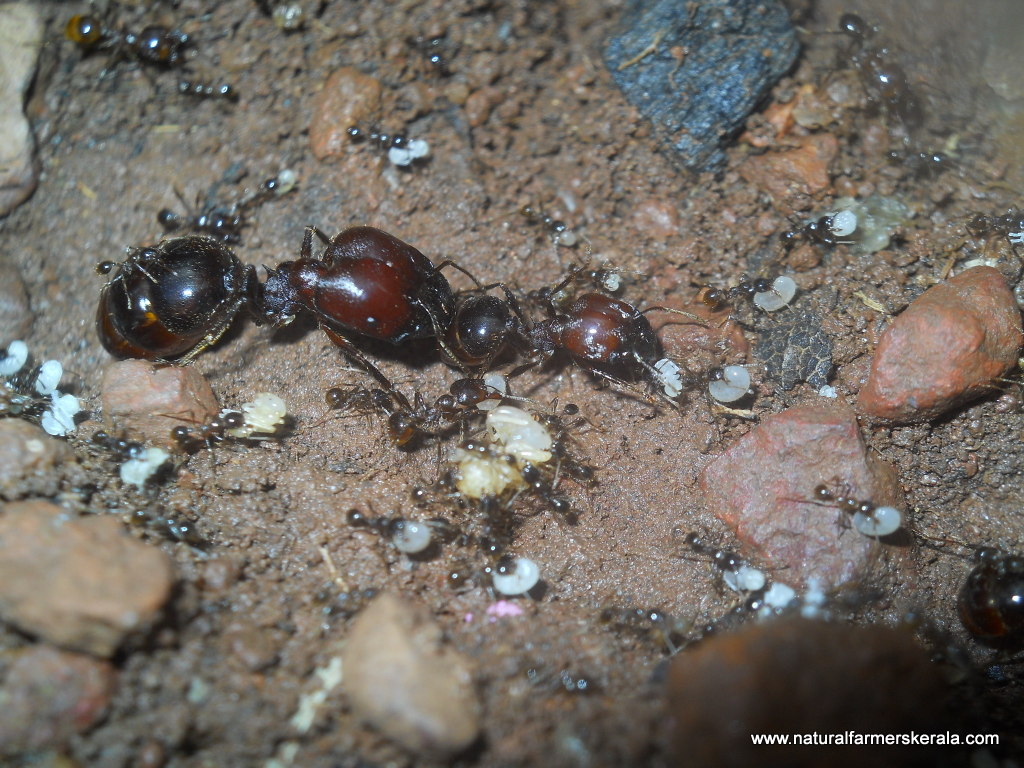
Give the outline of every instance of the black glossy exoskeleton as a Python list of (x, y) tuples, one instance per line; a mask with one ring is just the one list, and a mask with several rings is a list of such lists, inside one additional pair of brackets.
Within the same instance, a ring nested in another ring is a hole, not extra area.
[(97, 268), (104, 274), (117, 270), (101, 291), (97, 314), (97, 328), (102, 345), (114, 356), (189, 362), (221, 337), (242, 307), (251, 304), (257, 283), (254, 267), (242, 264), (232, 251), (219, 241), (207, 237), (187, 236), (163, 241), (156, 246), (131, 249), (127, 259), (120, 264), (105, 261)]
[(978, 641), (993, 647), (1015, 650), (1024, 647), (1024, 556), (1005, 553), (990, 547), (984, 547), (977, 552), (975, 566), (968, 575), (958, 597), (958, 608), (963, 624)]
[(65, 36), (87, 53), (98, 50), (107, 50), (121, 58), (133, 58), (144, 64), (165, 68), (180, 66), (185, 60), (185, 53), (191, 43), (188, 35), (159, 25), (148, 26), (138, 33), (107, 26), (100, 17), (89, 14), (75, 15), (68, 22), (65, 29)]

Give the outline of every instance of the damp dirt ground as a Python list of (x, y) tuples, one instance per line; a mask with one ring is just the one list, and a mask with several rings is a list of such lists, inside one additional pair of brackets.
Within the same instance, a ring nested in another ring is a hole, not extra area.
[[(555, 283), (583, 250), (553, 247), (546, 231), (517, 213), (526, 204), (541, 207), (593, 244), (595, 263), (609, 262), (625, 272), (624, 298), (637, 304), (690, 303), (703, 284), (729, 285), (759, 269), (793, 216), (829, 211), (830, 196), (875, 191), (902, 199), (915, 213), (890, 249), (865, 257), (839, 245), (774, 267), (794, 274), (805, 298), (834, 292), (835, 385), (840, 401), (853, 402), (886, 316), (857, 297), (858, 293), (895, 312), (940, 278), (962, 235), (963, 216), (1007, 209), (1024, 173), (1024, 144), (1012, 137), (1020, 119), (984, 85), (979, 47), (985, 13), (965, 19), (938, 3), (798, 5), (803, 56), (765, 103), (784, 103), (804, 89), (851, 83), (837, 120), (815, 131), (838, 139), (830, 189), (816, 199), (772, 199), (740, 173), (752, 155), (799, 141), (798, 130), (765, 149), (733, 141), (723, 170), (698, 176), (679, 168), (610, 80), (601, 53), (622, 6), (614, 2), (328, 2), (297, 32), (284, 33), (249, 0), (173, 4), (126, 3), (116, 14), (130, 26), (155, 18), (175, 23), (196, 39), (195, 74), (232, 83), (242, 96), (237, 104), (178, 96), (175, 73), (150, 73), (99, 54), (83, 58), (61, 35), (77, 3), (43, 3), (48, 33), (28, 111), (37, 139), (41, 178), (34, 196), (0, 223), (0, 251), (17, 266), (28, 288), (34, 319), (26, 340), (39, 359), (57, 358), (76, 376), (87, 407), (98, 408), (100, 373), (112, 361), (95, 337), (94, 313), (102, 281), (93, 266), (161, 236), (155, 212), (214, 188), (227, 199), (286, 166), (297, 172), (299, 188), (255, 211), (237, 254), (247, 263), (270, 266), (296, 257), (306, 224), (331, 232), (366, 223), (396, 234), (435, 260), (453, 259), (482, 279), (530, 289)], [(228, 407), (264, 390), (285, 396), (296, 427), (285, 440), (244, 447), (227, 445), (192, 456), (175, 479), (144, 495), (121, 489), (107, 463), (74, 442), (95, 490), (65, 486), (58, 500), (83, 514), (130, 516), (138, 508), (193, 521), (207, 545), (196, 548), (146, 528), (132, 530), (173, 557), (178, 580), (165, 623), (118, 655), (119, 685), (105, 721), (70, 744), (62, 766), (243, 766), (426, 765), (361, 724), (338, 689), (330, 694), (305, 734), (290, 725), (301, 695), (316, 688), (315, 670), (339, 654), (352, 620), (338, 594), (368, 589), (393, 591), (427, 605), (453, 648), (471, 659), (484, 716), (481, 740), (456, 763), (467, 766), (669, 764), (658, 733), (663, 714), (659, 686), (670, 651), (658, 635), (601, 622), (603, 609), (658, 608), (701, 625), (725, 615), (735, 603), (705, 561), (683, 558), (679, 531), (702, 530), (726, 545), (733, 541), (697, 492), (696, 475), (753, 424), (714, 413), (698, 390), (678, 413), (609, 391), (578, 368), (561, 364), (523, 374), (514, 388), (542, 404), (574, 402), (588, 421), (576, 434), (599, 478), (595, 487), (563, 484), (579, 515), (574, 526), (536, 504), (526, 505), (512, 549), (542, 564), (544, 587), (518, 620), (482, 620), (493, 599), (485, 589), (449, 590), (447, 572), (480, 556), (451, 545), (435, 558), (416, 563), (344, 521), (349, 508), (410, 514), (410, 489), (436, 479), (439, 455), (431, 443), (406, 452), (392, 447), (377, 416), (327, 411), (325, 389), (368, 382), (308, 323), (278, 333), (243, 322), (194, 363)], [(863, 423), (869, 447), (897, 467), (915, 526), (934, 535), (1014, 549), (1024, 540), (1021, 385), (1008, 381), (1001, 390), (932, 424), (894, 428)], [(928, 103), (928, 119), (914, 139), (924, 152), (961, 139), (954, 160), (933, 174), (887, 158), (902, 133), (887, 115), (872, 112), (841, 60), (842, 39), (827, 33), (844, 10), (860, 10), (881, 25)], [(956, 618), (955, 597), (970, 562), (914, 547), (908, 569), (869, 581), (871, 597), (845, 609), (843, 621), (896, 623), (910, 611), (920, 617), (922, 643), (959, 649), (971, 668), (983, 671), (996, 657), (972, 642)], [(345, 146), (337, 157), (316, 160), (307, 135), (318, 88), (340, 66), (353, 66), (381, 80), (383, 110), (366, 125), (429, 139), (432, 157), (408, 171), (396, 169), (370, 144)], [(371, 354), (404, 391), (437, 397), (457, 375), (429, 354), (373, 348)], [(1013, 683), (963, 694), (1008, 741), (1019, 730), (1020, 671), (1006, 666)], [(820, 397), (802, 384), (786, 393), (762, 377), (752, 410), (756, 418)], [(694, 371), (746, 359), (738, 348), (696, 350), (686, 362)], [(435, 38), (448, 71), (432, 67), (421, 41)], [(0, 627), (0, 647), (13, 651), (33, 641)], [(246, 641), (268, 651), (270, 663), (246, 661)], [(567, 692), (562, 673), (588, 681), (586, 692)], [(941, 47), (974, 64), (943, 63)]]

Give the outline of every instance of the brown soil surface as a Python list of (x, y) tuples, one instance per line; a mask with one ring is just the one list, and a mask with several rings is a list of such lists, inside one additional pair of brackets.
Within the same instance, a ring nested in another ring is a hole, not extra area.
[[(286, 166), (298, 172), (299, 188), (259, 208), (236, 253), (247, 263), (270, 266), (296, 257), (306, 224), (332, 233), (363, 223), (395, 233), (434, 260), (453, 259), (482, 279), (532, 289), (556, 282), (583, 250), (552, 247), (546, 232), (517, 213), (525, 203), (542, 207), (593, 243), (595, 264), (607, 261), (626, 272), (625, 299), (641, 305), (690, 303), (703, 284), (729, 285), (760, 270), (792, 215), (828, 212), (831, 194), (896, 195), (916, 213), (889, 249), (863, 257), (846, 248), (798, 250), (775, 270), (795, 274), (805, 307), (827, 307), (839, 398), (853, 406), (886, 318), (941, 278), (950, 256), (1002, 253), (1005, 273), (1016, 279), (1017, 263), (1002, 242), (964, 241), (964, 216), (1005, 211), (1024, 177), (1020, 116), (983, 84), (981, 37), (998, 4), (959, 19), (957, 2), (824, 3), (799, 16), (805, 50), (796, 69), (773, 90), (769, 118), (805, 89), (839, 117), (813, 133), (838, 140), (829, 189), (772, 201), (746, 166), (762, 149), (736, 142), (720, 175), (692, 176), (676, 167), (603, 70), (602, 51), (620, 3), (433, 0), (388, 3), (330, 2), (300, 31), (284, 34), (249, 0), (183, 0), (177, 4), (126, 3), (117, 16), (133, 26), (154, 18), (176, 23), (196, 40), (195, 73), (237, 86), (238, 104), (178, 96), (174, 72), (151, 73), (100, 54), (83, 58), (61, 34), (74, 5), (43, 3), (49, 32), (29, 110), (37, 137), (42, 176), (34, 196), (0, 223), (0, 251), (17, 266), (27, 286), (35, 321), (25, 340), (39, 359), (57, 358), (77, 377), (88, 408), (99, 408), (102, 371), (111, 361), (94, 333), (98, 260), (121, 260), (124, 246), (158, 241), (157, 213), (244, 169), (245, 181), (220, 187), (226, 199)], [(345, 524), (350, 507), (409, 515), (411, 487), (433, 483), (439, 466), (433, 445), (406, 452), (390, 446), (380, 418), (328, 412), (323, 394), (331, 386), (368, 383), (310, 323), (276, 332), (242, 322), (196, 362), (224, 406), (237, 406), (262, 390), (284, 395), (297, 427), (284, 441), (200, 451), (172, 480), (145, 495), (121, 486), (113, 464), (84, 443), (97, 424), (83, 423), (55, 500), (74, 513), (130, 518), (135, 511), (194, 523), (206, 545), (190, 547), (152, 523), (132, 530), (172, 556), (178, 577), (165, 622), (117, 655), (118, 686), (105, 721), (67, 746), (65, 765), (278, 766), (427, 765), (362, 724), (339, 687), (329, 692), (307, 731), (292, 719), (350, 633), (352, 614), (338, 608), (341, 591), (390, 590), (428, 607), (451, 648), (471, 659), (482, 710), (482, 738), (457, 763), (468, 766), (666, 764), (660, 728), (666, 646), (659, 636), (601, 622), (602, 609), (658, 608), (700, 625), (723, 617), (736, 602), (705, 560), (687, 558), (678, 531), (700, 530), (724, 545), (735, 544), (698, 492), (698, 473), (753, 423), (713, 413), (699, 390), (678, 414), (596, 387), (585, 371), (566, 365), (527, 372), (514, 387), (542, 404), (575, 402), (590, 423), (577, 434), (599, 476), (595, 488), (563, 484), (580, 515), (573, 527), (537, 504), (528, 505), (512, 549), (540, 563), (546, 587), (520, 617), (484, 619), (493, 597), (482, 588), (451, 592), (445, 578), (456, 563), (482, 561), (475, 551), (448, 544), (436, 558), (414, 563), (378, 539)], [(897, 467), (915, 531), (1018, 551), (1024, 538), (1024, 419), (1018, 382), (930, 424), (898, 427), (862, 423), (868, 446)], [(971, 640), (956, 615), (955, 598), (970, 561), (912, 545), (895, 568), (885, 556), (860, 599), (843, 601), (843, 621), (896, 624), (911, 611), (919, 617), (922, 643), (961, 660), (975, 682), (997, 657)], [(929, 107), (915, 147), (933, 150), (958, 135), (957, 157), (935, 176), (888, 160), (900, 127), (866, 105), (855, 73), (835, 63), (847, 43), (828, 32), (845, 9), (878, 21)], [(318, 91), (332, 71), (353, 66), (381, 81), (381, 111), (365, 124), (430, 140), (431, 159), (407, 172), (396, 169), (370, 144), (343, 145), (337, 157), (315, 160), (307, 136)], [(374, 347), (368, 352), (404, 390), (435, 398), (459, 375), (429, 355)], [(1020, 671), (1007, 665), (1012, 684), (960, 683), (959, 693), (1006, 742), (1020, 729)], [(759, 375), (755, 416), (821, 399), (803, 384), (786, 393)], [(695, 372), (744, 358), (729, 347), (685, 360)], [(769, 153), (807, 146), (806, 131), (792, 126), (766, 148)], [(450, 73), (437, 73), (414, 41), (436, 38)], [(34, 640), (3, 626), (0, 649), (13, 652)], [(562, 673), (589, 681), (586, 692), (567, 692)], [(932, 53), (966, 39), (954, 62)], [(816, 170), (794, 162), (785, 171), (809, 179)], [(753, 136), (766, 135), (763, 115), (748, 122)]]

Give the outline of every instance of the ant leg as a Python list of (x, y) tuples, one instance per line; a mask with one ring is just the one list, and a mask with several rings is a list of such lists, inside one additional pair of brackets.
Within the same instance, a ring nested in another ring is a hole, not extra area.
[(691, 313), (682, 310), (674, 309), (658, 305), (659, 306), (652, 306), (640, 311), (640, 314), (646, 314), (653, 311), (661, 311), (673, 314), (677, 314), (687, 317), (695, 323), (704, 327), (709, 327), (706, 321), (699, 317)]
[(450, 259), (446, 259), (435, 266), (435, 270), (439, 271), (444, 268), (449, 266), (461, 272), (471, 279), (478, 290), (485, 291), (486, 289), (473, 274), (456, 262)]
[(301, 259), (312, 259), (312, 236), (315, 234), (320, 241), (326, 245), (330, 245), (330, 238), (323, 233), (319, 228), (314, 225), (307, 225), (304, 234), (300, 254)]
[(411, 411), (411, 406), (408, 400), (380, 370), (372, 363), (346, 338), (339, 333), (322, 324), (322, 329), (333, 343), (340, 348), (343, 353), (378, 381), (393, 400), (403, 408)]

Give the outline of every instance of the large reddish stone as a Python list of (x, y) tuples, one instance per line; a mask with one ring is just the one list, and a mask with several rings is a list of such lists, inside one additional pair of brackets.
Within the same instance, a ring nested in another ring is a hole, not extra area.
[(901, 507), (901, 496), (895, 472), (887, 463), (869, 453), (861, 436), (854, 413), (843, 406), (799, 406), (767, 418), (702, 472), (699, 481), (709, 509), (734, 530), (746, 556), (755, 558), (755, 563), (773, 569), (773, 579), (797, 587), (805, 587), (812, 578), (826, 591), (862, 578), (882, 545), (841, 524), (849, 522), (836, 507), (813, 501), (815, 488), (819, 485), (848, 486), (854, 497)]
[(333, 72), (326, 80), (321, 91), (316, 96), (309, 131), (310, 148), (313, 154), (319, 160), (342, 154), (351, 142), (347, 130), (352, 127), (370, 130), (380, 108), (382, 86), (378, 80), (351, 67), (343, 67)]
[(879, 342), (868, 379), (859, 394), (859, 403), (867, 414), (899, 423), (911, 423), (931, 420), (963, 403), (993, 390), (993, 382), (1016, 364), (1023, 339), (1020, 311), (1003, 276), (993, 267), (979, 266), (967, 270), (946, 282), (932, 287), (912, 303), (885, 332)]
[(112, 655), (129, 634), (144, 631), (156, 621), (170, 594), (173, 581), (171, 562), (161, 550), (127, 536), (119, 519), (109, 516), (76, 517), (47, 502), (35, 501), (9, 504), (0, 512), (0, 617), (26, 632), (37, 635), (54, 644), (104, 657)]

